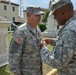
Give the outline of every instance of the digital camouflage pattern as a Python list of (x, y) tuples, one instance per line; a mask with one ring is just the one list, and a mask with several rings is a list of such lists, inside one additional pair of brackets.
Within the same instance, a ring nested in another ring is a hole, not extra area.
[(53, 15), (51, 14), (55, 12), (55, 11), (63, 6), (65, 6), (67, 4), (71, 3), (71, 0), (66, 0), (68, 1), (64, 0), (50, 0), (49, 5), (50, 12), (49, 15)]
[(28, 8), (27, 6), (26, 13), (32, 13), (36, 15), (43, 14), (44, 14), (44, 13), (40, 7), (34, 6), (29, 6)]
[(17, 28), (17, 29), (14, 33), (10, 44), (9, 51), (9, 63), (10, 69), (14, 74), (15, 75), (43, 75), (42, 72), (42, 65), (40, 55), (40, 45), (39, 47), (40, 43), (41, 39), (42, 41), (41, 33), (38, 27), (36, 29), (32, 29), (28, 23), (26, 23), (24, 24)]
[(58, 72), (58, 75), (76, 75), (76, 17), (71, 18), (68, 22), (67, 20), (66, 24), (59, 30), (58, 34), (58, 38), (57, 36), (58, 40), (57, 39), (56, 44), (53, 52), (50, 52), (46, 46), (43, 46), (42, 50), (41, 51), (41, 57), (44, 63), (46, 63), (52, 67), (55, 68), (57, 68)]

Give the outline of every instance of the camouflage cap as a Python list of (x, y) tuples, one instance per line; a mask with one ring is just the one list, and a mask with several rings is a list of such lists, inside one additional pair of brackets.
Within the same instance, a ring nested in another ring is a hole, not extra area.
[(67, 4), (72, 3), (71, 0), (50, 0), (49, 6), (50, 12), (50, 14), (48, 15), (50, 15), (56, 11), (58, 9)]
[(42, 15), (45, 13), (41, 10), (41, 8), (40, 7), (29, 6), (28, 8), (27, 6), (26, 13), (32, 13), (36, 15), (40, 15), (38, 14)]

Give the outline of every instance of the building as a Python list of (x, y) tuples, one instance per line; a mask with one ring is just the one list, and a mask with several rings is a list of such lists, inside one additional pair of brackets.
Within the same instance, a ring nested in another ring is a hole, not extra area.
[(0, 3), (0, 17), (4, 17), (5, 18), (9, 21), (16, 22), (18, 22), (19, 13), (18, 15), (19, 12), (18, 9), (19, 9), (19, 5), (5, 0), (1, 0)]

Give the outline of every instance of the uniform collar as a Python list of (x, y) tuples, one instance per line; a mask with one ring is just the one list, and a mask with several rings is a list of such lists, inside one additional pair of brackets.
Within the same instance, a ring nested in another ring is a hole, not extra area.
[(68, 20), (65, 24), (66, 25), (64, 25), (60, 28), (58, 32), (61, 32), (68, 24), (70, 22), (75, 19), (76, 19), (76, 17), (74, 16)]
[(66, 25), (70, 22), (72, 22), (70, 21), (76, 19), (76, 16), (74, 16), (68, 20), (65, 25)]
[(27, 21), (27, 26), (30, 31), (34, 34), (38, 33), (37, 32), (37, 28), (32, 28), (28, 22)]

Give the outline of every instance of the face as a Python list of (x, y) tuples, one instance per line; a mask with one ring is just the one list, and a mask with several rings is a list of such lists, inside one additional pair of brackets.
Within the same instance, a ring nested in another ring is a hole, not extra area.
[(41, 15), (39, 15), (31, 14), (30, 19), (31, 23), (34, 25), (38, 25), (40, 23)]
[(59, 25), (64, 25), (65, 23), (65, 12), (61, 10), (57, 9), (59, 10), (57, 10), (53, 13), (55, 21), (56, 19)]

